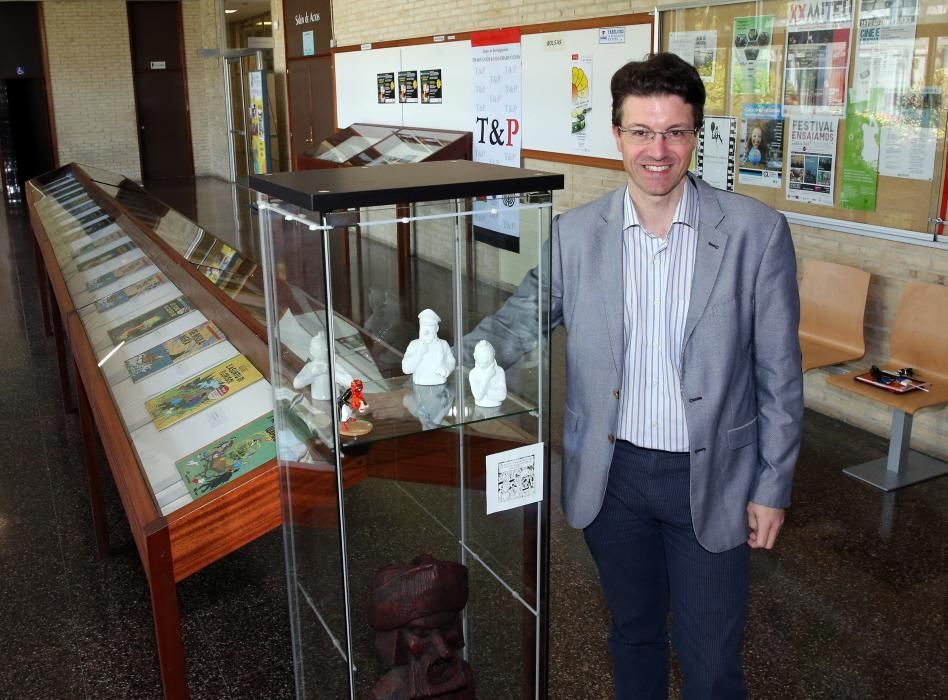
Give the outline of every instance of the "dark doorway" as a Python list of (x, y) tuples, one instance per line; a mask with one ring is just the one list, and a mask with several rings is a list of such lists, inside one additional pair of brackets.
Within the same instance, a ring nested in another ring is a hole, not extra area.
[(294, 169), (299, 169), (299, 157), (310, 151), (324, 139), (332, 134), (334, 130), (332, 70), (330, 55), (290, 61), (287, 70), (288, 82), (292, 164)]
[(2, 3), (0, 7), (0, 182), (5, 200), (12, 205), (22, 203), (24, 181), (56, 167), (43, 60), (44, 53), (39, 3)]
[(148, 1), (127, 2), (140, 153), (143, 181), (193, 178), (194, 170), (183, 49), (180, 2)]

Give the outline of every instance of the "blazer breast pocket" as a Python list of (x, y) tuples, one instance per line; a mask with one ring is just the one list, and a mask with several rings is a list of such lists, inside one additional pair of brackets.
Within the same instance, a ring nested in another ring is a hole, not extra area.
[(758, 418), (754, 417), (751, 421), (735, 428), (727, 430), (727, 437), (728, 447), (732, 450), (736, 450), (751, 444), (756, 443), (758, 430)]

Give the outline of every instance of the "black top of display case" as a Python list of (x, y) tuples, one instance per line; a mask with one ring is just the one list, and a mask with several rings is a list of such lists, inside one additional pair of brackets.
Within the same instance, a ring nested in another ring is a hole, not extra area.
[(346, 208), (409, 203), (563, 189), (564, 175), (528, 169), (513, 168), (476, 162), (457, 160), (336, 169), (303, 171), (250, 176), (249, 185), (255, 190), (306, 209), (323, 213)]

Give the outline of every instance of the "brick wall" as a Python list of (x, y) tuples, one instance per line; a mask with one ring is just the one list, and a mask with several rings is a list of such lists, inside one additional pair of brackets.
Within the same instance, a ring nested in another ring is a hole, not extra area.
[[(75, 161), (119, 172), (134, 180), (141, 179), (127, 14), (125, 0), (92, 0), (80, 2), (69, 0), (47, 0), (43, 5), (56, 131), (60, 163)], [(221, 59), (198, 57), (198, 48), (218, 48), (220, 19), (217, 0), (182, 0), (182, 14), (188, 95), (195, 174), (229, 177), (229, 162)]]
[[(334, 35), (340, 46), (447, 33), (649, 11), (653, 3), (564, 0), (450, 0), (435, 3), (405, 0), (391, 3), (335, 3), (333, 7)], [(948, 276), (948, 251), (892, 242), (824, 229), (793, 225), (793, 234), (801, 269), (807, 259), (823, 259), (864, 268), (873, 274), (866, 320), (867, 355), (863, 363), (884, 359), (888, 350), (887, 340), (904, 285), (910, 279), (944, 285)], [(890, 414), (876, 404), (826, 386), (826, 371), (814, 370), (805, 377), (805, 397), (809, 407), (881, 435), (889, 434)], [(524, 166), (565, 174), (565, 190), (555, 195), (554, 206), (559, 211), (589, 201), (622, 184), (622, 172), (528, 159)], [(913, 445), (924, 452), (948, 459), (948, 408), (918, 413), (914, 422)], [(657, 2), (659, 7), (670, 3)]]
[(92, 0), (80, 3), (56, 0), (43, 3), (44, 18), (59, 161), (63, 164), (73, 161), (119, 172), (134, 180), (141, 180), (127, 17), (124, 2), (113, 0)]

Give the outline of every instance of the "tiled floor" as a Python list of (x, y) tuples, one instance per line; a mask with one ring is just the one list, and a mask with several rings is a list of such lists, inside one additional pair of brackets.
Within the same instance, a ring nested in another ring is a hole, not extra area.
[[(948, 480), (933, 481), (887, 496), (840, 474), (840, 468), (883, 455), (887, 441), (809, 411), (792, 510), (776, 551), (753, 555), (751, 606), (745, 653), (748, 687), (753, 698), (948, 698)], [(142, 569), (114, 488), (106, 493), (113, 556), (96, 562), (82, 469), (76, 416), (62, 411), (53, 342), (42, 330), (30, 234), (23, 214), (0, 216), (0, 444), (6, 446), (0, 460), (0, 698), (158, 698), (161, 694), (148, 594)], [(179, 584), (178, 591), (191, 689), (196, 698), (277, 698), (293, 696), (292, 662), (281, 535), (277, 530)], [(581, 534), (567, 528), (554, 504), (552, 540), (551, 698), (609, 698), (609, 670), (604, 638), (607, 618)]]

